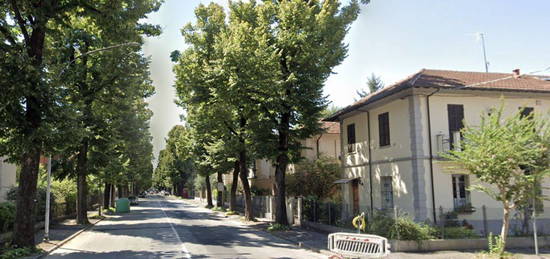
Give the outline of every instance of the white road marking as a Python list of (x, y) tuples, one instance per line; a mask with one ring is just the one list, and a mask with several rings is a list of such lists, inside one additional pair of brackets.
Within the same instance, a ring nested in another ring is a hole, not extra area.
[(185, 258), (191, 259), (192, 258), (191, 255), (181, 240), (181, 239), (175, 228), (172, 223), (172, 219), (168, 217), (165, 211), (164, 212), (164, 208), (161, 203), (161, 202), (157, 200), (161, 209), (161, 210), (165, 216), (168, 220), (168, 222), (176, 237), (178, 241), (181, 245), (182, 251), (185, 255)]

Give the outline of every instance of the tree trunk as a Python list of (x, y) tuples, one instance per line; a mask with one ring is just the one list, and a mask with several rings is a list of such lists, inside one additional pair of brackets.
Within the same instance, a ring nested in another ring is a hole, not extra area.
[(289, 140), (288, 135), (290, 124), (290, 113), (284, 113), (281, 119), (281, 124), (279, 130), (279, 139), (278, 148), (279, 154), (277, 157), (276, 162), (275, 181), (273, 189), (275, 193), (275, 222), (282, 225), (289, 225), (287, 217), (286, 204), (286, 192), (285, 179), (286, 171), (288, 164), (288, 144)]
[(111, 184), (107, 183), (105, 183), (104, 186), (103, 205), (104, 209), (109, 209), (110, 207), (110, 201), (111, 193), (110, 195), (111, 189)]
[[(223, 194), (223, 190), (224, 189), (220, 190), (217, 188), (216, 187), (217, 192), (217, 207), (221, 207), (222, 208), (224, 207)], [(218, 172), (217, 175), (217, 182), (219, 183), (223, 183), (223, 176), (221, 172)], [(215, 186), (217, 187), (219, 186)]]
[(37, 179), (37, 174), (39, 166), (40, 156), (41, 151), (37, 148), (33, 148), (28, 152), (23, 155), (21, 163), (21, 169), (19, 181), (19, 185), (17, 194), (15, 223), (14, 228), (14, 242), (17, 247), (34, 247), (35, 204)]
[[(37, 180), (39, 170), (40, 156), (42, 151), (39, 146), (43, 143), (39, 141), (32, 141), (32, 146), (20, 157), (21, 169), (17, 193), (13, 241), (15, 246), (20, 247), (34, 247), (35, 204)], [(41, 78), (31, 82), (35, 90), (25, 97), (25, 122), (23, 130), (23, 134), (27, 137), (32, 136), (40, 127), (42, 123), (42, 104), (39, 95), (43, 92)], [(26, 43), (25, 46), (28, 56), (32, 58), (31, 65), (35, 67), (37, 71), (42, 71), (42, 66), (44, 45), (46, 34), (46, 25), (48, 21), (47, 15), (40, 17), (35, 17), (32, 33), (29, 38), (25, 38)], [(37, 10), (42, 8), (42, 2), (36, 5)]]
[(254, 218), (251, 193), (249, 183), (247, 178), (248, 174), (248, 169), (246, 163), (247, 159), (245, 150), (241, 150), (239, 154), (239, 163), (240, 171), (239, 176), (243, 187), (245, 202), (245, 220), (248, 221), (252, 221), (255, 219)]
[(115, 207), (115, 203), (116, 195), (115, 197), (116, 193), (115, 184), (111, 184), (110, 187), (111, 185), (110, 196), (110, 203), (111, 207)]
[(507, 202), (505, 202), (504, 205), (503, 214), (503, 218), (502, 223), (503, 223), (500, 236), (502, 244), (502, 249), (500, 252), (500, 254), (504, 253), (505, 247), (509, 229), (509, 222), (510, 210), (509, 206)]
[(87, 176), (87, 162), (88, 144), (88, 140), (84, 139), (81, 145), (79, 155), (78, 153), (77, 162), (77, 214), (76, 218), (77, 224), (90, 224), (87, 216), (88, 206), (87, 199), (88, 195)]
[(205, 178), (206, 185), (207, 199), (207, 208), (212, 208), (213, 206), (212, 197), (212, 193), (210, 181), (210, 176), (208, 173)]
[(239, 174), (240, 166), (239, 161), (235, 161), (232, 183), (230, 193), (230, 199), (229, 210), (234, 212), (237, 210), (236, 207), (236, 194), (238, 186)]

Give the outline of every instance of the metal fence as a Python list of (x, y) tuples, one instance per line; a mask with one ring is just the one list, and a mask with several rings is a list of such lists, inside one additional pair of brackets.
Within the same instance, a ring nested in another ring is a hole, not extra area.
[[(440, 207), (435, 211), (428, 209), (415, 211), (415, 208), (381, 208), (354, 210), (350, 204), (327, 202), (321, 202), (317, 200), (306, 199), (302, 200), (302, 220), (352, 229), (351, 220), (362, 212), (366, 215), (368, 224), (377, 224), (373, 220), (408, 218), (420, 223), (433, 227), (436, 231), (435, 235), (439, 238), (455, 238), (469, 232), (473, 236), (486, 237), (490, 233), (496, 234), (500, 233), (502, 227), (503, 209), (483, 205), (478, 207), (469, 207), (459, 206), (455, 208), (448, 208)], [(509, 221), (509, 236), (532, 236), (535, 227), (539, 235), (550, 235), (550, 207), (544, 208), (538, 208), (535, 217), (531, 208), (511, 210)]]

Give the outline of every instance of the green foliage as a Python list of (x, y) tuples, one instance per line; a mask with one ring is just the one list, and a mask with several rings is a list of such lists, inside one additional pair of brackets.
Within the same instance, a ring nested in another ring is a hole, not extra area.
[(490, 232), (488, 236), (488, 250), (481, 253), (485, 257), (502, 259), (509, 258), (513, 258), (513, 255), (504, 251), (505, 247), (505, 241), (504, 243), (500, 236), (494, 236), (492, 232)]
[(376, 92), (384, 87), (384, 84), (380, 77), (376, 76), (373, 72), (367, 80), (367, 85), (368, 91), (364, 90), (365, 89), (357, 90), (356, 92), (360, 99), (361, 98), (365, 97), (368, 95)]
[(239, 213), (235, 211), (228, 210), (225, 214), (227, 216), (235, 215), (239, 215)]
[(211, 209), (214, 211), (222, 212), (226, 212), (226, 209), (222, 207), (217, 206)]
[[(37, 190), (35, 198), (35, 220), (38, 221), (43, 221), (46, 209), (46, 189), (45, 187), (41, 187), (37, 189)], [(17, 187), (13, 187), (7, 192), (6, 199), (9, 201), (15, 202), (17, 197)], [(54, 194), (50, 192), (50, 203), (52, 207), (55, 205), (56, 198)]]
[(272, 223), (268, 226), (267, 230), (270, 231), (286, 231), (291, 230), (291, 227), (287, 225), (284, 225), (276, 223)]
[(479, 238), (480, 236), (472, 229), (461, 226), (457, 226), (459, 227), (446, 227), (445, 226), (443, 230), (437, 228), (439, 238), (440, 237), (442, 236), (446, 239), (464, 239)]
[(15, 210), (16, 208), (14, 203), (12, 202), (3, 202), (1, 203), (0, 204), (0, 233), (5, 233), (3, 232), (11, 231), (13, 228), (13, 224), (15, 220)]
[(328, 198), (335, 191), (334, 186), (334, 181), (340, 177), (341, 169), (340, 164), (334, 159), (326, 157), (322, 157), (312, 161), (308, 160), (304, 160), (295, 165), (295, 172), (286, 177), (286, 183), (288, 194), (295, 196), (313, 196), (320, 200)]
[(4, 249), (3, 249), (1, 254), (0, 255), (0, 259), (13, 259), (18, 258), (25, 257), (41, 253), (44, 251), (35, 247), (27, 247), (21, 248), (13, 247), (9, 247)]
[(367, 221), (367, 233), (383, 236), (389, 239), (402, 240), (411, 240), (418, 241), (432, 239), (436, 238), (437, 230), (433, 227), (427, 224), (414, 222), (411, 218), (405, 216), (401, 216), (395, 219), (386, 215), (382, 212), (376, 212), (373, 218)]
[[(492, 110), (492, 114), (482, 114), (480, 126), (468, 125), (461, 132), (464, 139), (461, 144), (461, 149), (456, 149), (442, 155), (459, 165), (450, 169), (473, 174), (482, 184), (473, 185), (472, 189), (484, 192), (494, 199), (501, 202), (503, 206), (503, 227), (500, 239), (505, 245), (509, 226), (509, 219), (511, 210), (530, 204), (535, 194), (534, 188), (539, 181), (550, 172), (550, 128), (547, 120), (533, 115), (523, 116), (521, 110), (507, 117), (503, 116), (503, 103), (500, 108)], [(537, 199), (541, 199), (543, 195), (538, 195)]]

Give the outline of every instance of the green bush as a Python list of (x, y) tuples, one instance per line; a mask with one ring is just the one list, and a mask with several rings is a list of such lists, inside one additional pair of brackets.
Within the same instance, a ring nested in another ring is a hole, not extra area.
[(442, 232), (441, 229), (438, 229), (438, 236), (442, 237), (446, 239), (451, 239), (472, 238), (478, 238), (479, 236), (474, 230), (464, 227), (445, 227)]
[(10, 247), (10, 248), (3, 250), (0, 256), (0, 259), (12, 259), (29, 256), (35, 254), (42, 253), (43, 251), (42, 249), (38, 249), (33, 247), (18, 248)]
[(289, 226), (276, 223), (272, 224), (270, 224), (270, 226), (266, 229), (269, 231), (287, 231), (291, 229)]
[(396, 220), (394, 224), (390, 230), (390, 239), (411, 240), (425, 240), (432, 239), (436, 238), (436, 234), (437, 232), (435, 228), (429, 225), (415, 222), (411, 219), (406, 217), (401, 217)]
[(13, 225), (15, 220), (15, 210), (16, 208), (14, 203), (12, 202), (3, 202), (1, 203), (0, 204), (0, 232), (7, 232), (13, 229)]
[(367, 221), (367, 233), (383, 236), (389, 239), (410, 240), (426, 240), (436, 238), (437, 230), (433, 227), (429, 225), (415, 222), (411, 219), (403, 216), (398, 218), (396, 220), (386, 215), (382, 212), (376, 212), (373, 218)]
[[(46, 206), (46, 188), (42, 187), (38, 187), (40, 188), (37, 188), (35, 199), (36, 199), (35, 208), (35, 219), (37, 222), (45, 220), (44, 219), (45, 212)], [(8, 191), (7, 196), (7, 200), (10, 201), (15, 202), (17, 197), (17, 187), (13, 187)], [(50, 193), (50, 206), (53, 208), (55, 205), (55, 197), (54, 193)]]

